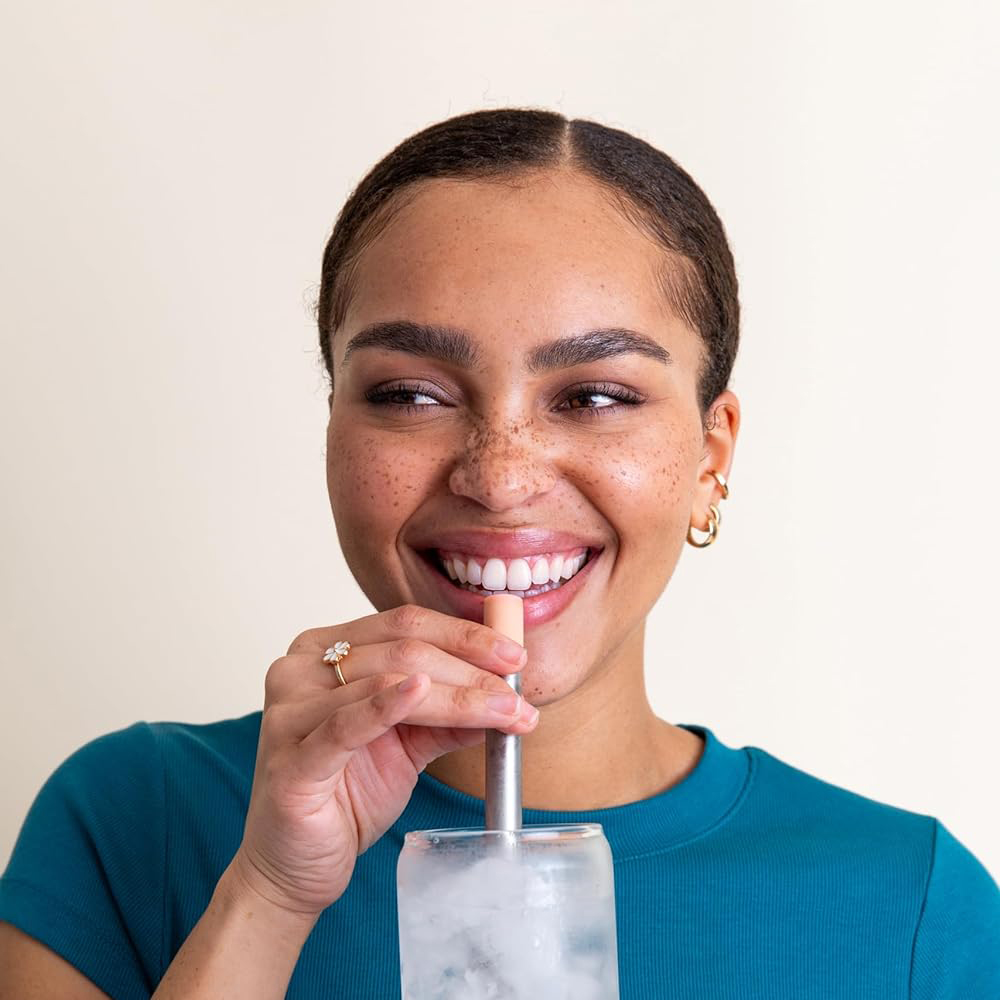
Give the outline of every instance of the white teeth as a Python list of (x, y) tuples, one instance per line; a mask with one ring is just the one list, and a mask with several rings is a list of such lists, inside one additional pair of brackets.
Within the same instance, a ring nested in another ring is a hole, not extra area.
[(574, 576), (586, 562), (587, 554), (583, 552), (573, 556), (564, 555), (516, 557), (509, 560), (493, 557), (486, 559), (484, 565), (474, 557), (463, 558), (457, 555), (441, 556), (441, 565), (445, 574), (459, 585), (478, 593), (502, 591), (506, 590), (527, 596), (543, 593), (557, 588)]
[(531, 587), (532, 579), (532, 572), (526, 560), (518, 558), (512, 560), (507, 568), (506, 579), (506, 588), (512, 591), (522, 591), (527, 590)]
[(565, 558), (561, 555), (555, 555), (549, 563), (549, 580), (554, 583), (558, 582), (561, 578)]
[(497, 558), (489, 558), (482, 570), (482, 585), (484, 589), (494, 591), (505, 590), (507, 586), (507, 569), (503, 561)]

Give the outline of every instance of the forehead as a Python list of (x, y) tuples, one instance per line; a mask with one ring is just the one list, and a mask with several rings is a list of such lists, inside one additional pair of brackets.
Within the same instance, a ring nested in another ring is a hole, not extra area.
[(525, 345), (585, 329), (614, 326), (636, 329), (669, 342), (672, 353), (681, 346), (676, 341), (692, 334), (670, 311), (656, 275), (667, 264), (664, 252), (615, 207), (607, 192), (590, 179), (570, 170), (540, 172), (501, 182), (440, 179), (422, 182), (411, 192), (383, 232), (363, 252), (357, 265), (355, 287), (344, 325), (348, 333), (374, 322), (396, 319), (441, 323), (463, 329), (486, 343), (515, 347), (510, 338), (519, 338)]

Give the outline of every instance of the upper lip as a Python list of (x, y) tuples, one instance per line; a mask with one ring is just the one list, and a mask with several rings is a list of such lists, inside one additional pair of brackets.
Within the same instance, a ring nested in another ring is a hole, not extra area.
[(593, 539), (577, 533), (534, 528), (526, 528), (509, 531), (488, 531), (473, 529), (451, 529), (414, 539), (409, 543), (418, 550), (435, 549), (482, 557), (515, 558), (519, 556), (539, 555), (582, 547), (589, 548), (602, 548), (600, 544)]

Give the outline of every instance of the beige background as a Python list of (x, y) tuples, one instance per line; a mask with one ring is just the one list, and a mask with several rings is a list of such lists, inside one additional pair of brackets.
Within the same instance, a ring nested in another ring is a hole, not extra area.
[(5, 860), (30, 799), (54, 766), (86, 740), (139, 719), (207, 721), (258, 709), (265, 670), (300, 630), (361, 615), (368, 607), (343, 566), (326, 501), (323, 467), (325, 400), (310, 311), (323, 243), (344, 196), (378, 156), (415, 129), (459, 111), (512, 104), (544, 105), (633, 130), (673, 155), (705, 188), (729, 230), (743, 287), (744, 340), (733, 383), (745, 414), (718, 544), (701, 552), (688, 547), (651, 624), (648, 655), (652, 699), (666, 719), (707, 724), (730, 745), (755, 744), (814, 774), (877, 799), (937, 816), (1000, 877), (997, 791), (996, 454), (998, 160), (995, 131), (997, 20), (993, 3), (758, 3), (374, 4), (222, 2), (22, 3), (4, 5), (0, 62), (2, 114), (2, 488), (0, 861)]

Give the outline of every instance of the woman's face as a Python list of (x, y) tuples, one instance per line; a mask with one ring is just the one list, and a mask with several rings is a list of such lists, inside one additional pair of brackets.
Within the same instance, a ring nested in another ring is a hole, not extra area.
[(507, 182), (431, 180), (410, 191), (405, 205), (360, 258), (351, 306), (333, 344), (334, 372), (327, 445), (328, 489), (339, 538), (352, 573), (377, 610), (412, 603), (481, 622), (484, 588), (524, 591), (528, 661), (521, 684), (526, 699), (540, 705), (564, 698), (592, 674), (641, 649), (643, 620), (673, 573), (691, 521), (702, 528), (715, 483), (707, 470), (728, 471), (739, 406), (728, 390), (717, 402), (730, 404), (720, 428), (704, 435), (695, 395), (700, 338), (670, 311), (656, 278), (665, 261), (662, 251), (620, 215), (597, 185), (576, 172), (558, 169)]

